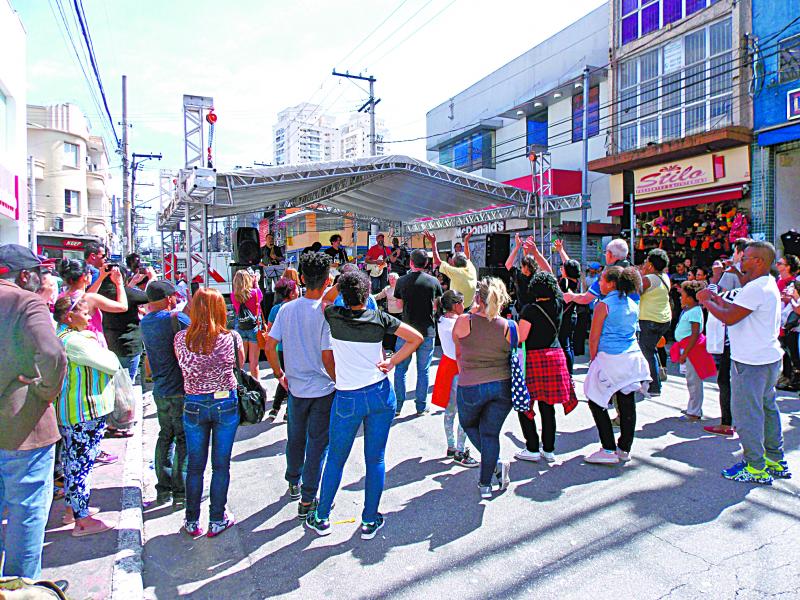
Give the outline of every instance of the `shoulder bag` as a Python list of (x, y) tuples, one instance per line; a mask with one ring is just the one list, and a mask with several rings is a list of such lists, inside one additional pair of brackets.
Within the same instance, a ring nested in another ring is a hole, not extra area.
[(266, 412), (266, 393), (260, 382), (249, 374), (241, 369), (241, 364), (239, 358), (239, 345), (238, 338), (234, 335), (234, 359), (235, 365), (234, 372), (237, 382), (237, 390), (240, 425), (251, 425), (256, 424), (262, 421)]
[(250, 331), (256, 328), (258, 323), (258, 318), (249, 308), (245, 303), (240, 303), (239, 309), (237, 312), (237, 329), (244, 331)]
[(519, 412), (526, 412), (530, 410), (531, 398), (525, 380), (519, 360), (517, 347), (519, 342), (517, 329), (517, 325), (514, 321), (509, 319), (508, 322), (511, 350), (509, 358), (511, 378), (511, 393), (512, 407)]

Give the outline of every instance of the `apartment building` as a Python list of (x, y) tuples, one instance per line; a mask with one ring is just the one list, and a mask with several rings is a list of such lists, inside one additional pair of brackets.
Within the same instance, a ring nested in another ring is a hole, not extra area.
[(98, 239), (108, 244), (112, 244), (112, 204), (109, 191), (110, 175), (108, 152), (102, 137), (91, 134), (87, 120), (79, 107), (73, 104), (59, 104), (48, 106), (27, 106), (27, 129), (28, 153), (34, 157), (34, 173), (36, 181), (36, 216), (39, 251), (52, 257), (82, 256), (83, 243), (91, 239)]

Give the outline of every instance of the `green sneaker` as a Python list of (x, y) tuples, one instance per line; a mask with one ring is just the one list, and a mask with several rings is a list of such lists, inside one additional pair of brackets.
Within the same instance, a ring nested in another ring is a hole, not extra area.
[(754, 483), (765, 485), (771, 485), (773, 480), (769, 472), (765, 469), (759, 470), (754, 468), (745, 462), (742, 462), (722, 471), (723, 477), (730, 480), (743, 482)]
[(793, 476), (789, 469), (787, 461), (784, 460), (776, 462), (765, 457), (765, 471), (774, 478), (785, 479), (789, 479)]

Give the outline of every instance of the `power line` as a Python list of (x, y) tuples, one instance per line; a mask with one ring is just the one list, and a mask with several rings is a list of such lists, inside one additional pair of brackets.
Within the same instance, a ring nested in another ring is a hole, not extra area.
[(85, 19), (82, 8), (82, 2), (79, 0), (73, 0), (73, 6), (79, 22), (82, 35), (88, 51), (91, 66), (95, 76), (108, 120), (115, 140), (118, 148), (120, 144), (120, 140), (116, 132), (114, 122), (110, 112), (105, 92), (99, 72), (96, 59)]
[(360, 47), (397, 12), (406, 4), (408, 0), (402, 0), (388, 16), (379, 24), (364, 38), (341, 59), (337, 63), (342, 64)]

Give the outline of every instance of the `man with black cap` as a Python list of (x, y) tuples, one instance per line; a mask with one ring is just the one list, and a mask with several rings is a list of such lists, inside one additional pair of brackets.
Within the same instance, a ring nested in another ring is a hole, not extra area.
[[(157, 481), (156, 488), (157, 496), (155, 504), (160, 505), (172, 501), (177, 507), (185, 502), (186, 444), (182, 418), (185, 391), (182, 372), (176, 358), (173, 345), (175, 333), (189, 326), (189, 317), (184, 313), (175, 311), (178, 301), (177, 291), (170, 281), (152, 281), (146, 289), (149, 311), (142, 319), (140, 324), (141, 334), (151, 368), (153, 380), (153, 393), (160, 430), (156, 444), (154, 464)], [(174, 442), (175, 448), (174, 461), (170, 457), (170, 450)]]
[(47, 521), (53, 494), (54, 445), (60, 438), (53, 404), (60, 394), (67, 364), (64, 347), (55, 334), (47, 304), (35, 293), (40, 285), (41, 260), (27, 248), (13, 244), (0, 246), (0, 339), (4, 340), (0, 347), (0, 507), (7, 509), (8, 519), (4, 540), (0, 535), (0, 554), (6, 553), (1, 575), (38, 579), (41, 573), (41, 557)]

